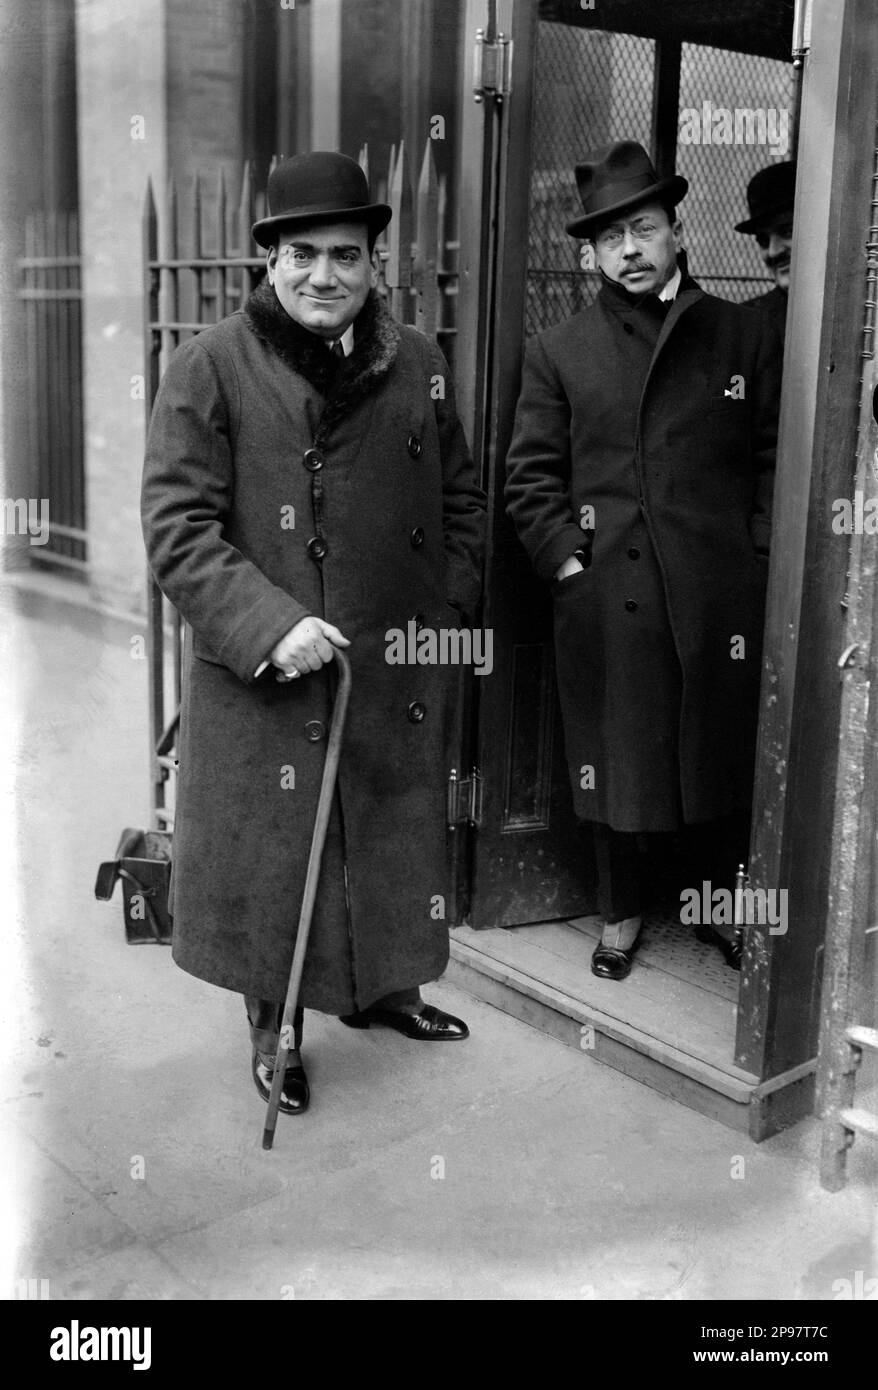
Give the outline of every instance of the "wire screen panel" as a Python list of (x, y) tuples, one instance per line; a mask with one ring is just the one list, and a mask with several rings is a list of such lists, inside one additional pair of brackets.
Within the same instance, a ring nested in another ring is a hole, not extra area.
[[(563, 227), (581, 211), (573, 170), (586, 151), (617, 140), (634, 139), (650, 148), (655, 49), (652, 39), (580, 28), (553, 21), (541, 21), (538, 27), (532, 136), (526, 332), (529, 336), (565, 319), (595, 299), (599, 283), (597, 275), (580, 269), (580, 243), (568, 236)], [(746, 187), (753, 174), (765, 166), (791, 157), (794, 80), (791, 66), (786, 62), (702, 45), (682, 45), (676, 168), (690, 181), (690, 190), (680, 208), (690, 271), (707, 291), (738, 302), (769, 290), (773, 283), (764, 269), (754, 240), (733, 230), (747, 214)], [(718, 143), (730, 128), (733, 143)]]
[(588, 150), (622, 139), (636, 139), (649, 148), (654, 70), (654, 41), (630, 35), (584, 29), (542, 20), (538, 25), (533, 122), (531, 136), (531, 178), (525, 330), (528, 336), (561, 322), (592, 301), (600, 284), (597, 275), (579, 269), (580, 243), (566, 233), (565, 225), (582, 212), (573, 170)]
[[(690, 181), (690, 189), (680, 208), (691, 273), (707, 291), (738, 302), (771, 289), (774, 284), (762, 263), (753, 237), (734, 232), (734, 225), (747, 217), (746, 185), (759, 169), (792, 157), (794, 91), (792, 65), (773, 59), (686, 43), (682, 46), (677, 158), (677, 171)], [(733, 143), (716, 143), (731, 136)]]

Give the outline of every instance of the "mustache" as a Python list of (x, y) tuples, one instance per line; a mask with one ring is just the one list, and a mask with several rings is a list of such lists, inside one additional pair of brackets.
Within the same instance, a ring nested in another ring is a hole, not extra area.
[(765, 262), (769, 269), (774, 269), (789, 266), (791, 259), (789, 252), (785, 252), (771, 257), (766, 257)]
[(648, 262), (641, 260), (626, 265), (625, 272), (640, 271), (651, 271), (655, 269), (654, 265)]

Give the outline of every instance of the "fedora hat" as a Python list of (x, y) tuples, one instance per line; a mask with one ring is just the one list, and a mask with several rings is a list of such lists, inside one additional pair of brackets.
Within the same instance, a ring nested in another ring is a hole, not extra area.
[(364, 221), (375, 235), (386, 227), (393, 215), (389, 205), (372, 203), (365, 173), (357, 161), (336, 152), (316, 151), (290, 157), (279, 162), (269, 176), (267, 194), (269, 215), (257, 221), (252, 228), (252, 236), (260, 246), (267, 248), (274, 244), (280, 229), (290, 226), (355, 221)]
[(688, 181), (679, 175), (663, 178), (659, 177), (645, 149), (637, 142), (623, 140), (590, 153), (575, 169), (576, 182), (585, 215), (568, 224), (566, 230), (572, 237), (590, 236), (596, 223), (639, 203), (665, 195), (675, 206), (688, 192)]
[(735, 226), (734, 230), (741, 233), (756, 233), (771, 219), (781, 213), (792, 212), (794, 204), (796, 172), (796, 165), (793, 160), (770, 165), (756, 173), (748, 184), (746, 194), (750, 217)]

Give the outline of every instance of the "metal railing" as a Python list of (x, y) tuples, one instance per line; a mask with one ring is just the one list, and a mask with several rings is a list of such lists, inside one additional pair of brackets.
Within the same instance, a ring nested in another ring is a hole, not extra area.
[(33, 500), (48, 502), (48, 539), (45, 545), (29, 547), (30, 560), (80, 571), (86, 570), (87, 551), (83, 435), (81, 265), (77, 214), (73, 212), (33, 212), (25, 222), (25, 255), (16, 261), (22, 278), (17, 294), (24, 304), (28, 386), (26, 447), (28, 463), (25, 473)]

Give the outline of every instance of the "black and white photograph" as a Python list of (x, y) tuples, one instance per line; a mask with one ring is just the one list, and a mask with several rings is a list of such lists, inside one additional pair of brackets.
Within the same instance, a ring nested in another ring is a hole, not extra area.
[[(174, 1304), (338, 1302), (590, 1302), (600, 1359), (632, 1343), (629, 1370), (650, 1367), (658, 1335), (674, 1365), (818, 1363), (837, 1372), (875, 1341), (863, 1304), (878, 1297), (878, 10), (865, 0), (0, 0), (0, 472), (0, 738), (2, 742), (2, 1296), (32, 1328), (24, 1364), (118, 1363), (117, 1371), (169, 1369)], [(191, 1368), (228, 1368), (220, 1343), (205, 1336)], [(308, 1327), (293, 1307), (272, 1314), (276, 1338)]]

